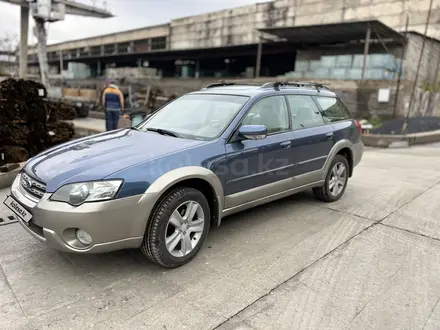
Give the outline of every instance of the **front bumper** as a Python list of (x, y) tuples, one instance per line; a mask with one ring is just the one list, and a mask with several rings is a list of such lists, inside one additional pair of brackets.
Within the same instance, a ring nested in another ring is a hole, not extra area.
[[(20, 178), (19, 173), (11, 188), (11, 195), (22, 204), (34, 216), (29, 224), (19, 220), (24, 229), (37, 239), (52, 247), (66, 252), (87, 253), (100, 253), (129, 248), (137, 248), (141, 245), (150, 209), (147, 196), (142, 195), (102, 202), (87, 203), (74, 207), (66, 203), (49, 201), (51, 194), (47, 193), (38, 201), (27, 195), (19, 186)], [(92, 236), (92, 242), (88, 247), (77, 240), (75, 235), (76, 229), (83, 229)]]

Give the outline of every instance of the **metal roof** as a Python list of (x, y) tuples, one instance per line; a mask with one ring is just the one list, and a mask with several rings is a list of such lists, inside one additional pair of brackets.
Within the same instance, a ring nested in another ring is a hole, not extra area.
[(315, 25), (284, 27), (276, 27), (259, 29), (259, 31), (273, 35), (278, 37), (287, 39), (287, 41), (299, 44), (329, 44), (342, 43), (352, 41), (364, 40), (369, 26), (371, 27), (372, 36), (373, 40), (378, 33), (381, 39), (392, 39), (396, 41), (404, 42), (405, 38), (403, 35), (388, 26), (377, 20), (371, 20), (367, 21), (356, 21), (339, 23)]

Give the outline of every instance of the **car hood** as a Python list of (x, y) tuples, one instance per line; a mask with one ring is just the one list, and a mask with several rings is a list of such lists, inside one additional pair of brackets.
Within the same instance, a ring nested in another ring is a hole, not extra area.
[(60, 186), (67, 183), (96, 180), (100, 180), (111, 174), (131, 166), (205, 143), (204, 141), (182, 139), (150, 132), (144, 132), (128, 129), (124, 129), (104, 133), (69, 142), (50, 149), (34, 157), (26, 164), (25, 169), (29, 174), (47, 184), (47, 192), (53, 192)]

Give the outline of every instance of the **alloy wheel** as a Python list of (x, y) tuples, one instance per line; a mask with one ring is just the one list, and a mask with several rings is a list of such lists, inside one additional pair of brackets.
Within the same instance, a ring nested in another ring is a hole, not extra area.
[(194, 201), (186, 201), (176, 208), (168, 221), (165, 236), (165, 244), (168, 251), (173, 257), (182, 257), (190, 253), (198, 244), (202, 235), (204, 227), (205, 216), (202, 208), (200, 204)]
[(346, 166), (341, 162), (337, 162), (334, 166), (331, 172), (330, 178), (328, 183), (328, 187), (331, 194), (332, 195), (336, 197), (337, 196), (342, 192), (345, 186), (347, 179), (347, 175)]

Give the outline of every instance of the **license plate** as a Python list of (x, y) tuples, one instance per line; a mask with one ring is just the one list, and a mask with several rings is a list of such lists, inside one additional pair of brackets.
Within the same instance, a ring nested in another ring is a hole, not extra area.
[(18, 202), (12, 197), (8, 196), (4, 201), (3, 203), (12, 211), (22, 220), (27, 223), (32, 219), (33, 215), (29, 212)]

